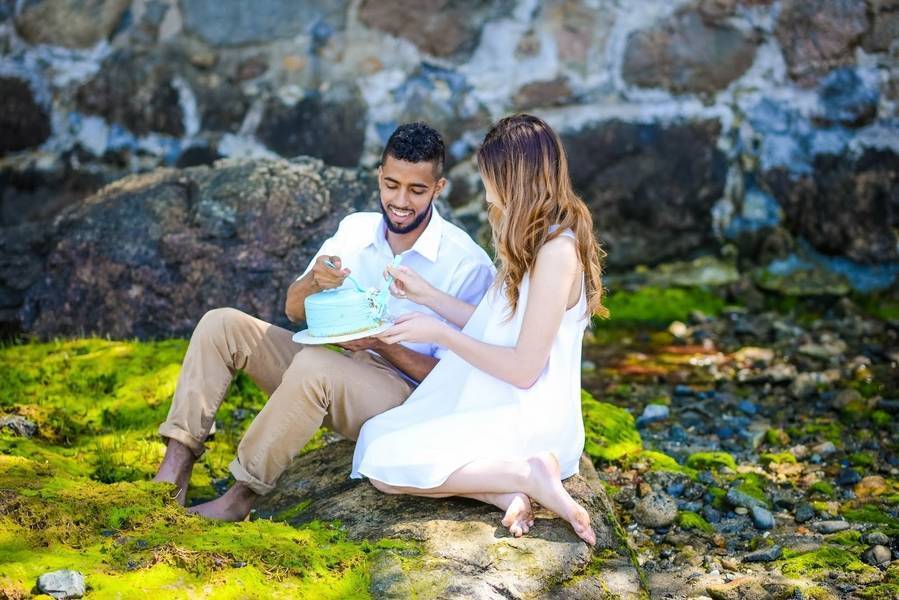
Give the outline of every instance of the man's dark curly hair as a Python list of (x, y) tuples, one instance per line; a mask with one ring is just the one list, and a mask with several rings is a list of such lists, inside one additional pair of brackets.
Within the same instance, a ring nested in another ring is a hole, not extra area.
[(383, 164), (388, 155), (400, 160), (414, 163), (423, 162), (433, 162), (436, 178), (442, 176), (445, 159), (445, 144), (440, 134), (427, 124), (419, 122), (400, 125), (391, 135), (382, 154), (381, 163)]

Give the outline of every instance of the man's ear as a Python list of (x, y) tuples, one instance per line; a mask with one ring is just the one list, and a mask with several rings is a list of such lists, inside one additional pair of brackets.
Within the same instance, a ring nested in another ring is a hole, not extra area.
[(437, 182), (435, 186), (436, 191), (434, 196), (439, 196), (445, 188), (448, 182), (445, 177), (441, 177)]

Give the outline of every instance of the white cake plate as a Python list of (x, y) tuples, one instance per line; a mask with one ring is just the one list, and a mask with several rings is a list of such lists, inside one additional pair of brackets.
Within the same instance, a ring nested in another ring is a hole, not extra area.
[(301, 344), (312, 345), (337, 344), (376, 335), (385, 331), (394, 324), (391, 322), (384, 322), (383, 324), (375, 328), (342, 335), (322, 337), (310, 335), (308, 329), (297, 332), (292, 337), (293, 341)]

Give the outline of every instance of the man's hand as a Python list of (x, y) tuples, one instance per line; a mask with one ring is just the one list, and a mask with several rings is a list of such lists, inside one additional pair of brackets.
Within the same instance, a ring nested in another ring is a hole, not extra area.
[[(346, 278), (350, 273), (350, 269), (342, 268), (342, 264), (341, 259), (337, 256), (319, 256), (310, 272), (313, 282), (319, 291), (336, 288), (340, 287)], [(328, 265), (329, 261), (334, 267)]]
[(383, 348), (386, 344), (377, 338), (375, 337), (367, 337), (359, 339), (345, 342), (336, 345), (346, 350), (356, 352), (356, 351), (373, 350), (377, 351)]

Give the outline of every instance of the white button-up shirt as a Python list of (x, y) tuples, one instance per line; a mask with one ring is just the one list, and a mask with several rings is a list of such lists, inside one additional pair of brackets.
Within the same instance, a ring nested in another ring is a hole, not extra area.
[[(413, 246), (402, 254), (401, 264), (414, 270), (433, 286), (470, 304), (477, 305), (495, 278), (495, 268), (486, 253), (461, 229), (443, 219), (433, 208), (430, 221)], [(353, 277), (365, 288), (381, 288), (385, 283), (384, 270), (395, 258), (386, 238), (387, 229), (381, 213), (359, 212), (347, 216), (341, 221), (335, 234), (325, 241), (301, 277), (309, 272), (320, 255), (340, 256), (342, 268), (349, 268)], [(386, 314), (393, 317), (414, 311), (435, 315), (431, 309), (408, 300), (389, 295)], [(441, 359), (446, 352), (445, 348), (430, 343), (404, 343), (409, 349)], [(347, 280), (343, 286), (353, 285)]]

